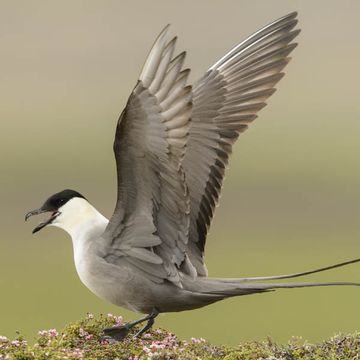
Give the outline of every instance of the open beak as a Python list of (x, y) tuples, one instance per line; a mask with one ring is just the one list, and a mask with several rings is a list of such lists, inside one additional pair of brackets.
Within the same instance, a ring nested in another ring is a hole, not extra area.
[(31, 211), (27, 213), (25, 217), (25, 221), (27, 221), (31, 216), (36, 215), (47, 212), (51, 212), (51, 214), (51, 216), (46, 220), (42, 222), (37, 226), (34, 228), (32, 232), (33, 234), (39, 231), (43, 228), (49, 224), (51, 224), (56, 217), (60, 214), (60, 212), (56, 210), (54, 211), (47, 210), (47, 209), (40, 208)]

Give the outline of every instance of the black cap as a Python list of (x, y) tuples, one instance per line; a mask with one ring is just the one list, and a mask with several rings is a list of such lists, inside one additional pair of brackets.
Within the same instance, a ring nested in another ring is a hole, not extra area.
[(42, 210), (47, 211), (51, 211), (59, 209), (62, 206), (66, 203), (73, 198), (77, 197), (85, 199), (83, 195), (76, 191), (68, 189), (66, 189), (51, 196), (47, 199), (41, 208)]

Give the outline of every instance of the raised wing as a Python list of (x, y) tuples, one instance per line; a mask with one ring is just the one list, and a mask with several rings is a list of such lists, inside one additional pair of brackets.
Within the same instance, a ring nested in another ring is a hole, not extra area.
[(185, 52), (173, 58), (176, 39), (168, 40), (168, 27), (166, 27), (158, 37), (149, 55), (139, 79), (118, 122), (114, 146), (118, 177), (118, 196), (116, 208), (104, 235), (108, 242), (106, 260), (115, 263), (119, 261), (128, 262), (144, 272), (154, 281), (161, 282), (167, 279), (180, 286), (179, 268), (190, 274), (197, 274), (185, 254), (188, 237), (190, 206), (189, 196), (181, 163), (185, 152), (185, 146), (188, 138), (189, 120), (192, 107), (191, 96), (191, 87), (185, 85), (190, 70), (182, 70)]
[(193, 112), (187, 148), (183, 163), (190, 195), (191, 212), (188, 254), (199, 275), (206, 276), (207, 272), (203, 260), (205, 242), (207, 234), (219, 196), (221, 190), (224, 174), (233, 145), (240, 133), (247, 129), (249, 123), (257, 117), (256, 113), (266, 105), (265, 100), (275, 92), (274, 85), (285, 75), (281, 72), (289, 60), (288, 55), (297, 45), (291, 41), (298, 35), (299, 30), (293, 30), (297, 23), (296, 13), (292, 13), (271, 23), (255, 33), (237, 46), (211, 67), (202, 79), (193, 87)]

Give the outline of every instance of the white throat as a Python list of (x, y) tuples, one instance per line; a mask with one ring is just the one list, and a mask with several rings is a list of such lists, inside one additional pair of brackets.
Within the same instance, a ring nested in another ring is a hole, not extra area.
[(86, 200), (78, 197), (74, 197), (61, 207), (59, 208), (60, 216), (59, 214), (50, 225), (63, 229), (71, 236), (74, 243), (81, 239), (87, 239), (99, 236), (103, 233), (109, 221)]
[(69, 233), (72, 239), (74, 254), (74, 259), (77, 272), (82, 282), (92, 291), (100, 296), (99, 290), (99, 285), (93, 275), (92, 270), (96, 268), (97, 252), (100, 247), (98, 246), (102, 235), (109, 221), (90, 204), (87, 200), (78, 197), (74, 197), (58, 209), (60, 213), (51, 224), (64, 230)]

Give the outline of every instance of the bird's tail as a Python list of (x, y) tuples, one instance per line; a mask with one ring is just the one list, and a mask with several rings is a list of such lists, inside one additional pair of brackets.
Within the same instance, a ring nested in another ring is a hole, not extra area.
[(227, 279), (215, 279), (208, 278), (207, 281), (211, 288), (206, 291), (207, 294), (218, 295), (219, 300), (224, 298), (236, 296), (246, 295), (265, 292), (272, 291), (278, 289), (303, 288), (308, 287), (335, 286), (360, 286), (360, 283), (352, 282), (312, 282), (290, 283), (244, 283), (240, 281), (236, 282), (228, 282)]
[(257, 281), (279, 280), (300, 277), (333, 269), (360, 262), (360, 258), (308, 271), (283, 275), (240, 278), (203, 278), (199, 281), (202, 283), (201, 292), (214, 295), (218, 295), (219, 299), (227, 297), (245, 295), (270, 291), (278, 289), (297, 288), (311, 287), (330, 286), (360, 286), (360, 283), (354, 282), (310, 282), (288, 283), (258, 283)]

